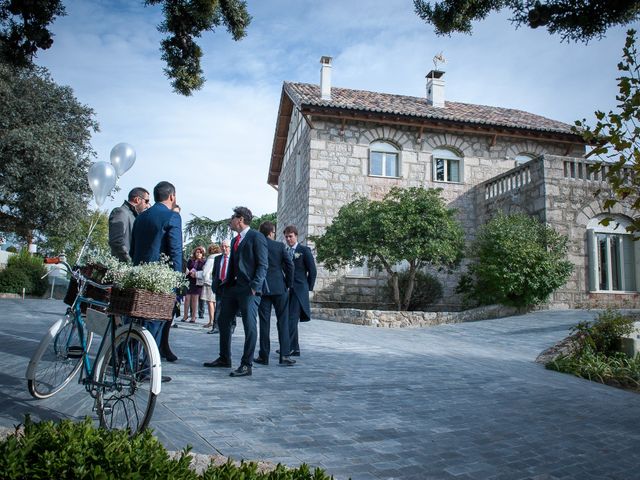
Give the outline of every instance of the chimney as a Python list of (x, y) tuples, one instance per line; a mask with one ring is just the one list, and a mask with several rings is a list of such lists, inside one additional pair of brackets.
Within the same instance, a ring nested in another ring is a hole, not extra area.
[(321, 99), (324, 100), (331, 100), (331, 65), (332, 57), (326, 56), (322, 56), (320, 60), (321, 66), (321, 76), (320, 83)]
[(445, 72), (438, 70), (431, 70), (426, 77), (427, 100), (428, 104), (438, 108), (444, 107), (445, 102), (444, 91), (444, 81), (442, 78)]

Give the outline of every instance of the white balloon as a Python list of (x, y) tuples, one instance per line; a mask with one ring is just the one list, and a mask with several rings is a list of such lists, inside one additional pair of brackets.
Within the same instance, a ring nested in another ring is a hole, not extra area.
[(136, 154), (134, 148), (130, 145), (126, 143), (119, 143), (112, 148), (110, 155), (111, 163), (115, 169), (118, 177), (122, 176), (127, 171), (132, 167), (136, 159)]
[(109, 162), (96, 162), (89, 168), (88, 177), (89, 184), (94, 194), (95, 199), (98, 206), (101, 206), (104, 202), (106, 198), (112, 191), (116, 184), (117, 177), (115, 168)]

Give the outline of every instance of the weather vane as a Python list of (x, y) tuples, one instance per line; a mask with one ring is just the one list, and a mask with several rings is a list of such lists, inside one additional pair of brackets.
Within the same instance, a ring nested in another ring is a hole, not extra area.
[(444, 56), (443, 57), (443, 52), (440, 52), (440, 53), (434, 56), (433, 59), (434, 66), (434, 70), (438, 70), (438, 65), (439, 63), (443, 64), (446, 63), (446, 60)]

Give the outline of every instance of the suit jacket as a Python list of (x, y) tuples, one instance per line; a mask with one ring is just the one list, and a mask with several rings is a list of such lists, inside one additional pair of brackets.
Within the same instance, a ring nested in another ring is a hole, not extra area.
[(133, 260), (130, 255), (130, 250), (132, 238), (132, 231), (134, 222), (137, 216), (135, 208), (126, 200), (122, 206), (114, 208), (110, 214), (108, 223), (109, 227), (109, 244), (112, 255), (119, 259), (120, 261), (129, 263)]
[(234, 253), (233, 246), (235, 242), (236, 238), (231, 241), (231, 251), (229, 259), (230, 263), (227, 276), (221, 285), (236, 285), (242, 288), (248, 288), (253, 290), (258, 294), (265, 292), (265, 281), (268, 264), (268, 259), (266, 239), (262, 234), (250, 228)]
[(293, 286), (292, 284), (291, 294), (296, 296), (302, 308), (303, 313), (300, 318), (302, 321), (309, 320), (311, 316), (309, 298), (309, 292), (313, 290), (317, 273), (316, 265), (310, 248), (304, 245), (298, 244), (294, 252), (294, 256), (293, 261), (294, 267)]
[(223, 253), (215, 257), (214, 262), (212, 274), (212, 290), (217, 296), (221, 291), (220, 285), (221, 287), (220, 273), (224, 257)]
[(266, 281), (269, 291), (268, 295), (278, 295), (285, 294), (292, 285), (294, 273), (294, 269), (293, 262), (287, 251), (286, 247), (283, 243), (274, 241), (266, 237), (267, 242), (268, 256), (268, 268), (266, 277)]
[(173, 270), (182, 271), (182, 233), (181, 218), (179, 214), (171, 210), (165, 205), (158, 202), (138, 216), (134, 223), (132, 234), (132, 243), (130, 252), (134, 265), (158, 261), (162, 253), (168, 256), (172, 264)]

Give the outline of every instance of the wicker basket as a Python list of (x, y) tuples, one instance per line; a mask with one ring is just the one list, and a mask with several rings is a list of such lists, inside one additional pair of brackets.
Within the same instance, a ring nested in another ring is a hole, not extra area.
[(171, 320), (173, 317), (173, 310), (176, 298), (174, 294), (169, 294), (153, 293), (145, 290), (135, 289), (126, 289), (124, 290), (113, 288), (111, 292), (110, 304), (108, 308), (109, 313), (118, 314), (157, 320)]

